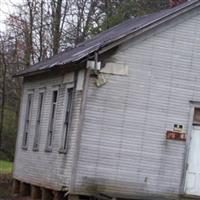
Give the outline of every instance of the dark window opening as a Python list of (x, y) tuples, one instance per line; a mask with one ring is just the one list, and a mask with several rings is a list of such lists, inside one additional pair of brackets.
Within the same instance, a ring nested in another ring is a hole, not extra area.
[(41, 123), (41, 119), (43, 107), (44, 93), (45, 92), (40, 92), (42, 93), (39, 93), (38, 109), (37, 113), (36, 126), (35, 133), (35, 137), (33, 146), (33, 150), (38, 150), (39, 146), (40, 129)]
[(200, 108), (195, 108), (194, 110), (193, 121), (193, 125), (197, 125), (200, 126)]
[(64, 149), (66, 149), (67, 145), (67, 138), (69, 130), (69, 125), (71, 113), (72, 103), (73, 92), (73, 88), (69, 88), (68, 91), (68, 98), (67, 107), (65, 121), (65, 129), (64, 144)]
[(62, 143), (61, 152), (64, 152), (62, 151), (66, 152), (68, 140), (68, 135), (70, 127), (71, 119), (72, 105), (73, 97), (73, 93), (74, 89), (72, 88), (68, 88), (67, 91), (67, 104), (65, 117), (64, 126), (64, 135)]
[(47, 150), (50, 150), (52, 146), (53, 133), (55, 121), (55, 116), (56, 112), (57, 102), (58, 91), (56, 90), (54, 90), (53, 93), (52, 101), (51, 112), (49, 124), (48, 136), (47, 141)]
[(32, 100), (33, 94), (28, 94), (27, 104), (26, 109), (25, 119), (24, 132), (23, 140), (22, 144), (23, 148), (27, 148), (28, 139), (29, 131), (31, 112)]

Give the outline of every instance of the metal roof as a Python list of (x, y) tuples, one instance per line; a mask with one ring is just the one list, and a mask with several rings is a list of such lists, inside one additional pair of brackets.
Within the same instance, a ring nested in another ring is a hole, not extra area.
[(130, 19), (101, 33), (97, 35), (93, 38), (82, 43), (81, 43), (74, 48), (65, 52), (62, 52), (57, 55), (38, 63), (33, 65), (27, 69), (24, 70), (18, 73), (17, 76), (26, 76), (31, 75), (37, 72), (38, 73), (51, 70), (51, 69), (67, 64), (80, 62), (82, 59), (95, 52), (98, 51), (104, 47), (109, 45), (134, 33), (153, 24), (170, 16), (176, 17), (177, 15), (187, 11), (196, 7), (200, 5), (200, 0), (191, 0), (193, 1), (188, 1), (178, 6), (171, 8), (155, 13), (141, 17), (135, 18)]

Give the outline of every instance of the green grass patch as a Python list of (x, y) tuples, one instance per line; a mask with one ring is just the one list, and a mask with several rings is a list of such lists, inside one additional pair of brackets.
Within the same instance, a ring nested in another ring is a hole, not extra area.
[(8, 161), (0, 160), (0, 175), (3, 174), (8, 174), (12, 173), (13, 165), (13, 163)]

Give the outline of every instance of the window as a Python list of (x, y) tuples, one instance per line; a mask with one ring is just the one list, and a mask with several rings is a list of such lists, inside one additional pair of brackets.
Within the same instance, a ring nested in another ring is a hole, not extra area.
[(67, 104), (65, 117), (64, 126), (64, 133), (63, 142), (60, 152), (62, 153), (63, 151), (66, 152), (67, 147), (68, 131), (69, 133), (70, 123), (71, 113), (72, 107), (73, 93), (74, 89), (72, 88), (67, 88)]
[(44, 96), (44, 92), (40, 92), (39, 94), (38, 105), (37, 115), (36, 122), (35, 135), (33, 147), (33, 150), (37, 151), (39, 147), (39, 141), (40, 133), (41, 119), (43, 107)]
[(200, 108), (196, 108), (198, 107), (194, 108), (194, 112), (193, 121), (193, 125), (198, 125), (199, 127), (200, 123)]
[(25, 149), (27, 149), (28, 139), (29, 132), (30, 126), (31, 110), (32, 104), (33, 95), (31, 92), (29, 95), (28, 93), (27, 101), (26, 110), (25, 119), (24, 132), (22, 146)]
[(57, 105), (58, 91), (59, 90), (54, 90), (53, 93), (52, 98), (51, 113), (50, 117), (49, 126), (47, 140), (47, 146), (46, 150), (49, 151), (51, 151), (52, 145), (53, 134), (55, 121), (56, 109)]

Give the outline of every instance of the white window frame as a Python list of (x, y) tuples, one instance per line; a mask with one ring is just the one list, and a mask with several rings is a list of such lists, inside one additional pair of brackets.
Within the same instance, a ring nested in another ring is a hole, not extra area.
[[(71, 124), (72, 112), (73, 108), (73, 104), (75, 91), (75, 87), (74, 83), (68, 83), (67, 85), (66, 83), (65, 96), (64, 102), (65, 106), (64, 113), (63, 130), (62, 132), (63, 134), (61, 144), (61, 149), (60, 147), (59, 153), (65, 153), (67, 152), (68, 144), (68, 140)], [(70, 97), (69, 95), (69, 90), (71, 90), (71, 95)], [(69, 100), (69, 96), (70, 98)], [(70, 100), (70, 102), (68, 101)]]
[[(41, 88), (40, 90), (39, 88), (38, 96), (37, 113), (37, 115), (35, 127), (35, 133), (33, 147), (33, 151), (38, 151), (39, 149), (39, 144), (41, 132), (41, 126), (43, 115), (44, 105), (46, 93), (46, 89), (45, 88)], [(41, 97), (42, 94), (42, 99)]]
[[(51, 108), (49, 119), (48, 132), (47, 134), (46, 147), (45, 151), (47, 152), (51, 152), (52, 150), (53, 139), (56, 119), (57, 111), (59, 96), (59, 92), (60, 86), (54, 86), (52, 89), (51, 94), (52, 92), (51, 96), (52, 100), (51, 101), (51, 106), (50, 110)], [(54, 92), (57, 92), (57, 95), (56, 102), (52, 101), (54, 100)], [(54, 115), (52, 119), (52, 114)]]
[[(27, 91), (26, 100), (26, 105), (25, 114), (24, 129), (22, 141), (22, 147), (25, 151), (26, 150), (28, 149), (28, 138), (30, 133), (30, 129), (32, 116), (32, 111), (34, 99), (34, 90), (29, 90)], [(29, 102), (29, 97), (31, 96), (30, 101), (30, 105)]]

